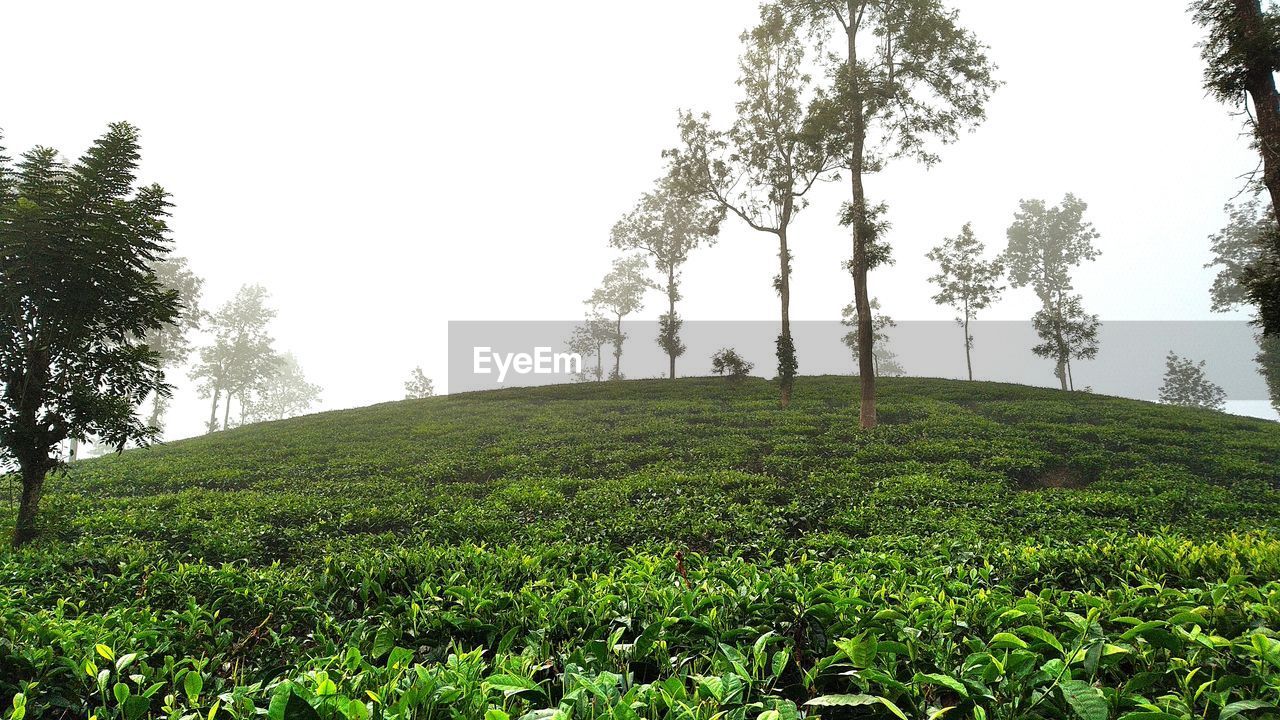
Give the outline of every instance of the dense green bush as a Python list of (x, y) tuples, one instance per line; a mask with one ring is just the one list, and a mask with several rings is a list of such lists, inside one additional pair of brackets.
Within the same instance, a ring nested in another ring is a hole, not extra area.
[(884, 426), (858, 432), (849, 378), (799, 378), (790, 410), (776, 408), (776, 388), (761, 380), (606, 383), (431, 398), (264, 424), (79, 464), (51, 482), (42, 542), (0, 555), (0, 700), (8, 717), (395, 718), (714, 718), (780, 720), (802, 713), (836, 717), (946, 717), (1223, 720), (1276, 714), (1280, 689), (1280, 425), (1214, 413), (1005, 385), (905, 379), (882, 380)]

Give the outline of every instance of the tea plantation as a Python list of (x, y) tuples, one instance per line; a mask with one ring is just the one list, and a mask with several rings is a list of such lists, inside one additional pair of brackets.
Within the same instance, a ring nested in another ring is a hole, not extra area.
[(800, 378), (792, 408), (780, 411), (770, 382), (699, 379), (588, 384), (406, 401), (264, 424), (76, 464), (50, 483), (41, 539), (21, 551), (0, 550), (0, 712), (4, 718), (348, 718), (789, 720), (793, 718), (1056, 718), (1148, 720), (1276, 717), (1280, 703), (1280, 424), (1112, 398), (1007, 385), (915, 379), (882, 380), (882, 427), (858, 432), (852, 378)]

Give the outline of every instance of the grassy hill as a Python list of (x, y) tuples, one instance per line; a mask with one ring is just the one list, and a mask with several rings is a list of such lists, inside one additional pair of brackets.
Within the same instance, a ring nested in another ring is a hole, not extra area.
[(917, 379), (882, 380), (881, 428), (857, 431), (852, 378), (800, 378), (792, 409), (778, 410), (773, 386), (761, 380), (640, 381), (501, 391), (395, 403), (265, 424), (77, 464), (48, 488), (43, 539), (34, 548), (0, 554), (0, 700), (22, 690), (30, 717), (252, 717), (271, 706), (272, 717), (609, 718), (668, 717), (782, 720), (799, 712), (834, 717), (921, 717), (950, 706), (947, 717), (1207, 718), (1264, 717), (1280, 692), (1280, 424), (1201, 411), (1009, 385)]

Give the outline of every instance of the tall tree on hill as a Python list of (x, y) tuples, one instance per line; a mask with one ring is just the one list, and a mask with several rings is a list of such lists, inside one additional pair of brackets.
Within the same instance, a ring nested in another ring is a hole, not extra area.
[(221, 428), (228, 428), (232, 401), (238, 398), (243, 403), (247, 393), (258, 387), (279, 369), (279, 357), (273, 347), (274, 339), (267, 333), (267, 326), (277, 313), (267, 305), (268, 292), (259, 285), (242, 286), (233, 299), (224, 304), (210, 317), (210, 328), (214, 335), (213, 343), (200, 349), (198, 362), (190, 376), (199, 381), (200, 397), (212, 399), (207, 431), (213, 432), (219, 429), (217, 415), (220, 402), (225, 400)]
[(595, 368), (590, 370), (588, 365), (584, 364), (578, 374), (578, 379), (584, 381), (592, 377), (596, 382), (604, 380), (603, 359), (603, 347), (611, 342), (615, 335), (614, 328), (608, 319), (595, 312), (587, 316), (582, 323), (576, 326), (567, 342), (569, 350), (583, 357), (595, 357)]
[(692, 250), (699, 246), (714, 243), (725, 214), (723, 206), (709, 204), (704, 195), (689, 192), (675, 177), (668, 175), (658, 181), (654, 190), (643, 195), (637, 205), (614, 226), (610, 240), (611, 246), (626, 251), (641, 251), (649, 255), (661, 279), (656, 287), (668, 297), (668, 311), (659, 318), (660, 330), (657, 341), (669, 357), (669, 378), (676, 379), (676, 359), (686, 351), (678, 333), (683, 322), (676, 311), (676, 304), (680, 297), (681, 270)]
[(1075, 390), (1071, 360), (1076, 359), (1093, 359), (1099, 351), (1098, 333), (1100, 326), (1098, 316), (1084, 311), (1081, 295), (1071, 295), (1049, 307), (1043, 308), (1033, 316), (1032, 323), (1042, 342), (1031, 349), (1036, 355), (1054, 360), (1057, 368), (1055, 372), (1062, 382), (1062, 390)]
[(277, 357), (276, 370), (251, 393), (246, 393), (241, 402), (242, 422), (258, 422), (290, 418), (304, 413), (320, 400), (321, 387), (308, 381), (296, 357), (290, 352)]
[(741, 37), (745, 48), (740, 60), (741, 75), (738, 83), (745, 97), (736, 105), (737, 117), (728, 131), (712, 129), (709, 116), (682, 112), (679, 123), (681, 146), (667, 151), (672, 173), (689, 191), (718, 204), (745, 222), (753, 230), (777, 236), (780, 270), (774, 281), (781, 305), (781, 329), (776, 342), (781, 406), (788, 407), (798, 366), (790, 324), (792, 258), (789, 233), (792, 220), (807, 204), (807, 193), (837, 165), (828, 147), (826, 130), (820, 126), (812, 80), (806, 70), (807, 58), (797, 24), (776, 6), (767, 5), (762, 9), (760, 23)]
[(74, 165), (63, 165), (55, 149), (38, 147), (26, 152), (15, 166), (0, 152), (0, 460), (17, 462), (23, 489), (12, 540), (16, 546), (31, 540), (37, 532), (37, 514), (46, 476), (61, 465), (59, 446), (64, 440), (97, 438), (100, 443), (121, 449), (128, 442), (148, 443), (158, 434), (136, 416), (136, 409), (151, 392), (168, 397), (160, 356), (146, 345), (143, 338), (179, 318), (179, 296), (158, 279), (153, 266), (169, 252), (167, 219), (170, 202), (159, 185), (137, 186), (138, 130), (117, 122)]
[[(1036, 326), (1050, 351), (1048, 356), (1055, 360), (1055, 373), (1064, 391), (1070, 388), (1069, 367), (1073, 344), (1065, 334), (1089, 330), (1091, 317), (1082, 311), (1079, 298), (1070, 294), (1073, 289), (1072, 270), (1083, 262), (1095, 260), (1101, 254), (1092, 244), (1100, 235), (1084, 217), (1088, 204), (1068, 193), (1060, 205), (1049, 207), (1043, 200), (1023, 200), (1008, 231), (1008, 244), (1004, 254), (1011, 284), (1013, 288), (1032, 287), (1040, 300), (1043, 308), (1036, 314)], [(1091, 325), (1096, 336), (1096, 317)], [(1078, 344), (1082, 349), (1089, 343)]]
[[(1270, 220), (1280, 222), (1280, 94), (1277, 90), (1275, 73), (1280, 70), (1280, 11), (1274, 2), (1263, 4), (1262, 0), (1196, 0), (1190, 5), (1194, 19), (1208, 34), (1200, 46), (1205, 64), (1204, 86), (1219, 101), (1237, 108), (1245, 118), (1254, 138), (1254, 146), (1260, 154), (1260, 183), (1270, 197)], [(1265, 335), (1280, 335), (1280, 234), (1273, 229), (1262, 236), (1269, 250), (1266, 256), (1243, 271), (1241, 283), (1250, 302), (1258, 308), (1257, 320)]]
[(639, 254), (616, 259), (600, 285), (592, 294), (587, 303), (599, 312), (606, 313), (612, 318), (614, 325), (611, 340), (614, 350), (614, 367), (610, 375), (611, 379), (622, 380), (621, 361), (624, 342), (627, 336), (622, 329), (622, 322), (626, 316), (643, 309), (644, 292), (653, 286), (646, 276), (647, 262), (643, 256)]
[(890, 159), (911, 158), (930, 166), (939, 159), (929, 145), (954, 143), (961, 131), (985, 119), (984, 106), (999, 83), (993, 79), (994, 67), (987, 57), (986, 49), (941, 0), (782, 0), (785, 9), (808, 22), (841, 51), (832, 53), (833, 87), (827, 98), (828, 112), (839, 129), (830, 136), (850, 175), (851, 197), (842, 216), (852, 233), (852, 253), (848, 268), (853, 278), (861, 342), (859, 384), (860, 425), (865, 429), (876, 426), (873, 314), (868, 287), (868, 272), (889, 257), (882, 239), (884, 225), (877, 220), (884, 206), (870, 203), (864, 185), (865, 176), (884, 167)]
[[(187, 361), (193, 349), (189, 334), (199, 329), (205, 314), (199, 305), (204, 281), (189, 269), (187, 259), (182, 257), (168, 257), (153, 263), (153, 271), (163, 287), (176, 291), (181, 305), (181, 310), (175, 321), (147, 334), (144, 341), (148, 348), (157, 353), (164, 369), (172, 369)], [(168, 397), (159, 393), (153, 393), (151, 412), (147, 423), (162, 431), (163, 416), (168, 407)]]
[(961, 314), (956, 319), (963, 329), (968, 380), (973, 381), (973, 368), (971, 356), (973, 338), (970, 332), (970, 322), (975, 318), (978, 311), (990, 307), (998, 299), (1004, 288), (999, 282), (1004, 272), (1003, 262), (998, 258), (984, 261), (985, 245), (974, 236), (971, 225), (966, 223), (957, 237), (944, 239), (943, 244), (932, 249), (926, 256), (939, 265), (939, 272), (929, 279), (940, 288), (933, 297), (934, 303), (950, 305)]

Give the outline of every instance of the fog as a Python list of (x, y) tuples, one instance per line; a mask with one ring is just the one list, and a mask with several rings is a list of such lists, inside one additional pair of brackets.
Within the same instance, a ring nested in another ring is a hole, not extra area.
[[(755, 2), (653, 0), (649, 2), (321, 3), (42, 2), (6, 4), (0, 66), (11, 68), (0, 119), (11, 155), (42, 143), (75, 157), (114, 120), (128, 120), (143, 130), (143, 180), (159, 182), (173, 194), (174, 249), (206, 280), (205, 305), (213, 309), (247, 282), (265, 285), (280, 313), (273, 326), (277, 349), (294, 353), (330, 409), (397, 399), (415, 364), (447, 390), (446, 327), (450, 320), (574, 320), (614, 255), (607, 245), (609, 228), (662, 171), (661, 150), (674, 144), (677, 108), (705, 109), (725, 123), (736, 97), (738, 34), (755, 19)], [(872, 273), (871, 292), (897, 320), (950, 320), (953, 311), (933, 304), (926, 251), (969, 221), (991, 252), (1004, 247), (1004, 233), (1020, 198), (1041, 197), (1054, 204), (1068, 191), (1088, 201), (1103, 255), (1075, 273), (1087, 307), (1107, 320), (1210, 320), (1208, 235), (1224, 225), (1223, 204), (1238, 193), (1257, 161), (1236, 117), (1203, 94), (1196, 29), (1180, 2), (1091, 0), (1068, 4), (954, 0), (964, 22), (989, 46), (1003, 82), (980, 129), (942, 152), (942, 162), (931, 170), (905, 162), (867, 180), (871, 198), (888, 203), (895, 264)], [(773, 239), (728, 221), (715, 248), (696, 250), (685, 270), (681, 314), (689, 320), (772, 320), (777, 312)], [(841, 266), (851, 243), (835, 219), (847, 186), (823, 186), (793, 228), (793, 318), (836, 321), (853, 285)], [(169, 376), (179, 387), (168, 418), (168, 438), (198, 434), (209, 411), (182, 370)], [(1038, 306), (1031, 290), (1011, 291), (984, 319), (1025, 321)], [(654, 319), (664, 309), (656, 291), (639, 319)], [(705, 358), (688, 357), (682, 371), (705, 374)]]

